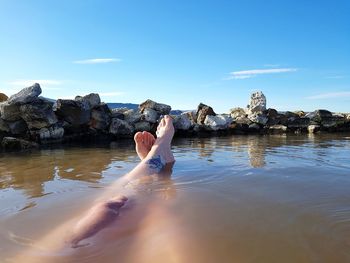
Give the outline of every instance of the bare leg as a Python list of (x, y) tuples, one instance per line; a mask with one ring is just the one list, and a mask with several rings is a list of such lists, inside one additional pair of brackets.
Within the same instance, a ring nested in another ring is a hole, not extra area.
[[(131, 171), (112, 185), (112, 191), (106, 193), (84, 216), (79, 219), (73, 219), (59, 226), (46, 236), (33, 245), (47, 251), (59, 251), (68, 246), (73, 248), (83, 246), (84, 239), (92, 237), (100, 231), (110, 225), (117, 217), (122, 207), (126, 203), (127, 199), (125, 195), (129, 196), (129, 191), (124, 187), (129, 182), (144, 176), (148, 176), (162, 173), (175, 161), (170, 149), (174, 131), (171, 116), (166, 116), (161, 121), (158, 127), (157, 133), (158, 137), (154, 142), (146, 156), (145, 153), (153, 140), (149, 137), (149, 142), (144, 145), (137, 148), (142, 161)], [(28, 263), (29, 258), (24, 255), (18, 255), (18, 262), (22, 262), (21, 259), (26, 258)], [(119, 195), (116, 195), (116, 190)]]
[[(171, 141), (174, 134), (174, 130), (171, 117), (169, 116), (165, 116), (160, 123), (157, 130), (158, 136), (156, 140), (150, 133), (144, 133), (141, 135), (135, 135), (135, 141), (144, 139), (144, 144), (136, 144), (136, 149), (141, 158), (145, 156), (142, 160), (130, 173), (125, 176), (125, 179), (130, 180), (141, 176), (145, 176), (159, 173), (166, 168), (166, 164), (174, 162), (174, 158), (171, 152)], [(120, 208), (124, 205), (127, 200), (126, 196), (118, 196), (98, 203), (97, 205), (93, 206), (83, 218), (75, 225), (72, 236), (67, 240), (73, 247), (80, 246), (79, 242), (94, 235), (107, 226), (117, 217)], [(150, 145), (151, 149), (146, 153)]]

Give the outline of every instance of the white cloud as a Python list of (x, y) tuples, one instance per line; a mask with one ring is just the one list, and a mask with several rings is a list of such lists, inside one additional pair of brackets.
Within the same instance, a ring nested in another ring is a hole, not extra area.
[(254, 77), (257, 75), (268, 74), (272, 74), (290, 72), (294, 72), (298, 70), (295, 68), (273, 68), (271, 69), (260, 69), (248, 70), (229, 72), (230, 76), (225, 80), (234, 79), (245, 79)]
[(324, 93), (312, 96), (306, 97), (308, 99), (324, 99), (339, 98), (350, 97), (350, 91), (348, 92), (338, 92)]
[(122, 60), (118, 58), (96, 58), (94, 59), (89, 59), (73, 61), (73, 63), (78, 64), (99, 64), (108, 63), (119, 62)]

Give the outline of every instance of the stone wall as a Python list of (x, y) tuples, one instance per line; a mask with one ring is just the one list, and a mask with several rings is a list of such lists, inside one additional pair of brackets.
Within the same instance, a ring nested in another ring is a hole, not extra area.
[[(92, 93), (85, 96), (78, 96), (73, 100), (62, 100), (52, 101), (39, 96), (42, 91), (38, 83), (26, 88), (9, 98), (2, 93), (0, 105), (0, 139), (2, 149), (8, 150), (27, 149), (33, 147), (38, 147), (42, 144), (81, 140), (86, 138), (90, 139), (103, 138), (110, 140), (115, 140), (121, 138), (132, 138), (137, 131), (148, 131), (154, 133), (161, 116), (171, 113), (171, 106), (149, 100), (140, 104), (138, 110), (132, 110), (125, 108), (111, 109), (101, 101), (98, 94)], [(326, 110), (317, 110), (307, 113), (302, 111), (294, 112), (279, 112), (275, 109), (267, 108), (266, 98), (262, 92), (255, 92), (251, 96), (248, 108), (232, 108), (228, 114), (215, 114), (213, 107), (200, 103), (195, 111), (184, 112), (179, 115), (173, 116), (176, 135), (181, 136), (195, 136), (205, 134), (251, 134), (298, 133), (337, 132), (350, 131), (350, 115), (330, 112)]]

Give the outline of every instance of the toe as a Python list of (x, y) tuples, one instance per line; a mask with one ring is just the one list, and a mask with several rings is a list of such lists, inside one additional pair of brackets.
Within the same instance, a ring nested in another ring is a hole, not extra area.
[(134, 137), (134, 141), (138, 143), (142, 143), (142, 133), (141, 132), (137, 132)]

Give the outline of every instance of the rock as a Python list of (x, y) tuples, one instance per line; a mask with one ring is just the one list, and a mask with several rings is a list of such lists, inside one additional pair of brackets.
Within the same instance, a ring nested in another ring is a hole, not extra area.
[(248, 119), (255, 123), (262, 124), (260, 125), (265, 125), (268, 121), (268, 119), (266, 115), (264, 113), (260, 112), (255, 112), (248, 114)]
[(7, 122), (0, 118), (0, 131), (5, 132), (10, 132), (10, 130), (9, 126)]
[(131, 124), (135, 123), (136, 122), (140, 121), (142, 116), (141, 113), (138, 112), (132, 109), (129, 110), (125, 112), (124, 113), (124, 117), (125, 121), (126, 121)]
[(188, 111), (181, 113), (185, 115), (186, 115), (191, 122), (192, 127), (194, 125), (195, 125), (197, 120), (196, 115), (196, 111), (194, 110), (192, 111)]
[(350, 122), (350, 114), (346, 114), (345, 119), (347, 123)]
[(33, 142), (27, 141), (25, 140), (12, 137), (4, 137), (1, 143), (2, 147), (6, 150), (8, 151), (17, 150), (24, 150), (38, 147), (38, 144)]
[(246, 113), (244, 109), (239, 107), (235, 108), (234, 108), (230, 110), (231, 119), (232, 117), (234, 121), (237, 118), (241, 117), (245, 117), (246, 115)]
[(287, 130), (288, 129), (287, 126), (281, 125), (273, 125), (269, 127), (269, 131), (272, 133), (285, 133)]
[(253, 122), (249, 119), (247, 118), (249, 117), (237, 117), (234, 122), (238, 124), (244, 125), (248, 125), (247, 126), (251, 124)]
[(164, 104), (155, 102), (149, 99), (139, 105), (139, 109), (141, 113), (143, 113), (144, 109), (148, 108), (156, 111), (161, 115), (165, 115), (169, 114), (171, 110), (171, 106)]
[(64, 135), (64, 128), (58, 125), (54, 125), (51, 127), (47, 128), (43, 128), (38, 131), (37, 132), (39, 138), (41, 142), (54, 141), (60, 140), (62, 139)]
[(112, 118), (109, 130), (110, 133), (114, 135), (121, 136), (126, 136), (130, 137), (133, 135), (134, 131), (134, 129), (132, 125), (131, 125), (127, 122), (126, 121), (115, 118)]
[(91, 111), (91, 117), (90, 122), (89, 124), (91, 128), (99, 130), (107, 130), (109, 127), (111, 120), (112, 114), (108, 106), (104, 103), (94, 107)]
[(40, 129), (46, 127), (48, 127), (56, 123), (57, 121), (56, 115), (54, 114), (52, 106), (52, 103), (47, 101), (43, 99), (38, 99), (30, 104), (25, 104), (20, 106), (21, 116), (23, 119), (27, 124), (29, 129)]
[(254, 92), (251, 96), (249, 105), (248, 109), (249, 113), (260, 112), (262, 112), (266, 110), (266, 98), (264, 94), (260, 91), (258, 92)]
[(199, 124), (203, 124), (205, 120), (207, 115), (215, 116), (216, 114), (213, 109), (213, 108), (202, 103), (200, 103), (197, 108), (196, 117), (196, 122)]
[(346, 123), (346, 118), (343, 116), (337, 115), (333, 115), (330, 117), (323, 117), (320, 122), (321, 125), (327, 128), (338, 127), (336, 126), (342, 125)]
[(9, 130), (10, 128), (10, 133), (14, 135), (19, 135), (27, 133), (28, 127), (26, 123), (23, 119), (20, 119), (20, 120), (12, 122), (8, 122)]
[(7, 100), (9, 104), (18, 104), (16, 105), (30, 103), (36, 100), (41, 93), (42, 91), (40, 85), (37, 83), (34, 84), (34, 85), (23, 89), (19, 92), (18, 93), (13, 95)]
[(274, 125), (278, 124), (280, 122), (279, 113), (274, 109), (271, 108), (267, 109), (265, 113), (267, 118), (268, 118), (267, 125), (273, 126)]
[(304, 116), (310, 119), (315, 122), (319, 123), (323, 120), (322, 119), (329, 117), (332, 117), (332, 113), (330, 111), (324, 110), (320, 109), (322, 110), (317, 110), (313, 112), (310, 112)]
[(141, 119), (148, 122), (152, 123), (156, 123), (159, 117), (159, 114), (154, 110), (150, 108), (146, 108), (143, 110), (142, 117)]
[(308, 127), (310, 123), (310, 119), (306, 117), (292, 117), (288, 119), (287, 123), (287, 127), (290, 128), (306, 128)]
[(225, 116), (219, 115), (214, 116), (212, 115), (207, 115), (205, 119), (204, 124), (205, 125), (210, 128), (210, 129), (215, 131), (224, 129), (228, 128), (228, 127), (231, 122), (230, 120), (233, 120), (230, 118), (226, 118)]
[(186, 113), (182, 113), (181, 115), (175, 116), (174, 121), (174, 128), (177, 130), (189, 130), (191, 128), (192, 124), (191, 120), (190, 119), (188, 114)]
[(8, 98), (8, 96), (3, 93), (0, 93), (0, 102), (3, 102), (7, 100)]
[(261, 129), (259, 128), (261, 128), (259, 124), (255, 123), (253, 123), (248, 126), (249, 130), (252, 130), (257, 131)]
[(141, 122), (137, 122), (133, 125), (135, 126), (135, 131), (151, 131), (151, 124), (149, 122), (145, 121), (139, 121)]
[(92, 108), (99, 105), (100, 103), (101, 105), (101, 100), (99, 94), (95, 93), (91, 93), (83, 97), (88, 102), (90, 107)]
[(9, 104), (8, 101), (6, 101), (0, 103), (0, 115), (3, 120), (10, 121), (16, 121), (21, 119), (21, 112), (19, 106), (14, 104)]
[(286, 111), (283, 115), (287, 118), (289, 119), (292, 118), (299, 118), (299, 115), (295, 113), (290, 111)]
[(125, 107), (123, 108), (115, 108), (111, 109), (112, 117), (113, 118), (118, 118), (124, 120), (125, 118), (124, 113), (128, 111), (129, 109)]
[(91, 113), (90, 106), (86, 100), (83, 101), (69, 100), (58, 99), (55, 104), (53, 108), (59, 118), (60, 119), (67, 122), (70, 126), (75, 127), (79, 127), (79, 126), (87, 124), (90, 120)]
[(308, 132), (311, 133), (315, 133), (319, 131), (320, 131), (321, 127), (318, 125), (309, 125), (308, 128)]
[(304, 111), (300, 110), (298, 111), (293, 112), (298, 115), (300, 117), (305, 117), (306, 113)]

